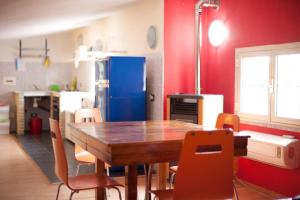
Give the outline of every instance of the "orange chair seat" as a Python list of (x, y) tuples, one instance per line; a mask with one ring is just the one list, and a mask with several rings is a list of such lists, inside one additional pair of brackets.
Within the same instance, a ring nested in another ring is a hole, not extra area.
[(173, 166), (169, 168), (170, 172), (175, 173), (177, 172), (178, 168), (178, 166)]
[(110, 187), (123, 186), (120, 184), (112, 178), (108, 176), (104, 175), (102, 176), (98, 176), (95, 174), (90, 174), (88, 175), (83, 175), (71, 177), (68, 178), (68, 182), (69, 186), (72, 190), (85, 190), (98, 188), (105, 187)]
[[(88, 152), (86, 151), (81, 151), (83, 152), (76, 153), (75, 156), (76, 160), (81, 163), (84, 164), (95, 164), (95, 156), (94, 156)], [(105, 164), (105, 168), (108, 168), (112, 166), (106, 163)]]
[(85, 163), (95, 163), (95, 156), (94, 156), (90, 153), (84, 150), (83, 150), (79, 152), (77, 152), (75, 153), (75, 157), (77, 161)]
[[(96, 160), (95, 156), (87, 151), (86, 151), (77, 145), (75, 147), (75, 156), (76, 160), (82, 164), (95, 164), (95, 158)], [(112, 167), (109, 164), (105, 163), (105, 168), (107, 168)]]
[(159, 200), (173, 200), (173, 196), (174, 190), (172, 189), (168, 190), (153, 190), (150, 192), (157, 196)]

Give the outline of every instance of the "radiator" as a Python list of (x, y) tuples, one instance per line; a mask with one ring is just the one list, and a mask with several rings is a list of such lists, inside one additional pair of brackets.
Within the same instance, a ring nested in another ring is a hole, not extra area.
[(277, 136), (263, 133), (259, 132), (249, 131), (241, 131), (238, 135), (248, 135), (252, 137), (248, 141), (248, 145), (247, 150), (248, 148), (247, 158), (268, 164), (283, 168), (291, 169), (295, 169), (299, 167), (300, 149), (300, 140), (285, 136)]

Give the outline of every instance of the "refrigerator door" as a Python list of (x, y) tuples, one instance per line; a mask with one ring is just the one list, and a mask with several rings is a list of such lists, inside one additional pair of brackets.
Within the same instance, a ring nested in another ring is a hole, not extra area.
[(100, 61), (96, 61), (95, 66), (95, 107), (97, 107), (100, 109), (102, 118), (105, 121), (107, 121), (107, 104), (109, 103), (108, 101), (109, 99), (107, 98), (109, 85), (108, 74), (108, 67), (107, 65), (108, 61), (106, 60), (102, 60)]
[(146, 82), (145, 57), (110, 57), (108, 62), (108, 66), (109, 72), (108, 71), (109, 81), (109, 90), (108, 94), (109, 104), (106, 104), (108, 113), (107, 118), (108, 121), (141, 121), (146, 120)]

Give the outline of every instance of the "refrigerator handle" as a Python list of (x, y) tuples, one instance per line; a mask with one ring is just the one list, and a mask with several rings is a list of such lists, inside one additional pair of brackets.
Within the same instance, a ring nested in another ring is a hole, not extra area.
[(98, 87), (103, 88), (109, 88), (109, 80), (99, 80), (95, 83)]

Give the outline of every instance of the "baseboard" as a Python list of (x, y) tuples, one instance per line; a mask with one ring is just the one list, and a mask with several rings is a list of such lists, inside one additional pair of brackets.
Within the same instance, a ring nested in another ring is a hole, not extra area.
[(237, 178), (238, 183), (242, 184), (241, 185), (241, 186), (245, 186), (250, 189), (255, 191), (256, 192), (260, 193), (272, 199), (275, 199), (284, 198), (286, 197), (282, 195), (273, 191), (267, 189), (262, 187), (246, 181), (241, 179)]

